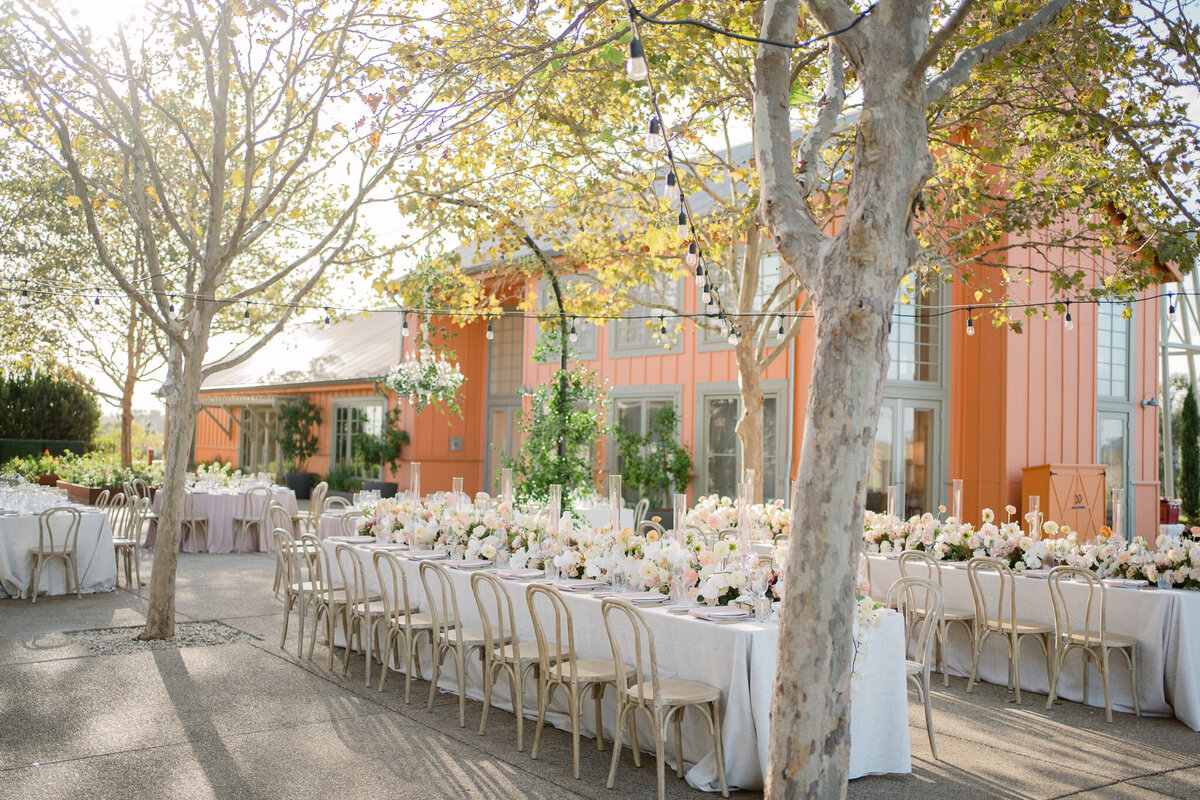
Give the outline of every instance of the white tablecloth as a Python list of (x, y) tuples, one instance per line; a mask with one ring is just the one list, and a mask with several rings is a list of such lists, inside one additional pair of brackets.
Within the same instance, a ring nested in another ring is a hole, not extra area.
[(346, 514), (361, 518), (363, 512), (359, 509), (340, 509), (336, 508), (323, 512), (318, 523), (317, 537), (322, 540), (334, 536), (354, 535), (344, 527)]
[[(208, 553), (232, 553), (234, 532), (233, 517), (241, 511), (245, 491), (236, 490), (196, 491), (189, 490), (188, 494), (193, 498), (193, 510), (196, 515), (207, 519), (205, 542)], [(273, 501), (281, 504), (294, 519), (298, 514), (298, 506), (294, 492), (286, 487), (276, 486), (271, 487)], [(155, 495), (152, 506), (156, 514), (160, 510), (163, 493), (159, 491)], [(196, 537), (191, 537), (184, 549), (188, 552), (197, 552), (195, 545)], [(152, 525), (145, 546), (153, 546), (156, 527)], [(273, 551), (273, 543), (268, 531), (265, 541), (268, 551)], [(244, 535), (241, 539), (242, 545), (246, 540)], [(260, 508), (256, 513), (263, 513)]]
[[(1194, 730), (1200, 730), (1200, 602), (1200, 591), (1107, 587), (1108, 631), (1133, 636), (1138, 640), (1138, 697), (1143, 716), (1175, 716)], [(1053, 624), (1053, 609), (1045, 579), (1016, 577), (1017, 617)], [(1021, 689), (1045, 694), (1050, 690), (1044, 656), (1038, 643), (1026, 640), (1022, 645)], [(943, 566), (941, 572), (946, 607), (974, 609), (966, 569)], [(1007, 649), (998, 637), (990, 637), (980, 661), (979, 676), (988, 682), (1007, 685)], [(971, 647), (963, 625), (949, 627), (948, 666), (952, 673), (965, 677), (970, 672)], [(1112, 708), (1132, 713), (1128, 666), (1120, 654), (1110, 656)], [(1071, 654), (1062, 669), (1056, 691), (1064, 700), (1083, 701), (1081, 655)], [(900, 575), (896, 559), (871, 557), (872, 593), (880, 598)], [(1095, 665), (1091, 665), (1089, 704), (1103, 707), (1103, 686)], [(1064, 582), (1064, 594), (1068, 601), (1083, 603), (1087, 594), (1085, 586)], [(982, 575), (992, 581), (995, 575)]]
[[(39, 534), (38, 515), (0, 515), (0, 596), (27, 597), (32, 586), (33, 572), (29, 550), (38, 548)], [(113, 591), (116, 581), (116, 566), (111, 527), (108, 516), (102, 512), (80, 506), (82, 514), (76, 554), (80, 582), (84, 593)], [(39, 591), (54, 595), (66, 594), (67, 586), (64, 564), (61, 559), (52, 559), (43, 570)]]
[[(723, 696), (722, 716), (727, 780), (731, 787), (761, 789), (767, 764), (770, 705), (775, 671), (778, 630), (777, 623), (716, 624), (670, 614), (660, 609), (644, 609), (653, 629), (661, 677), (697, 680), (719, 687)], [(911, 772), (911, 763), (902, 619), (889, 612), (871, 630), (866, 648), (859, 656), (852, 681), (851, 750), (850, 775)], [(577, 658), (612, 658), (598, 597), (565, 593), (573, 617)], [(684, 715), (684, 759), (692, 765), (685, 775), (691, 786), (707, 791), (718, 791), (715, 755), (703, 719), (692, 711)], [(465, 626), (481, 624), (470, 586), (470, 571), (451, 570)], [(520, 640), (535, 641), (525, 596), (526, 582), (504, 581), (513, 599)], [(417, 562), (405, 562), (410, 600), (427, 610)], [(570, 730), (563, 693), (559, 692), (547, 720), (557, 727)], [(480, 701), (483, 695), (478, 659), (468, 670), (468, 696)], [(457, 691), (453, 663), (448, 660), (438, 685), (443, 691)], [(614, 710), (611, 689), (604, 702), (605, 738), (611, 742)], [(501, 678), (501, 688), (491, 696), (494, 706), (511, 710), (506, 682)], [(530, 686), (524, 701), (524, 714), (536, 718), (536, 695)], [(642, 717), (639, 732), (643, 748), (653, 746)], [(590, 707), (583, 720), (584, 733), (594, 735)], [(431, 676), (428, 651), (420, 658), (426, 677)], [(378, 590), (373, 564), (367, 571), (369, 585)], [(335, 539), (323, 542), (333, 560)], [(369, 565), (371, 550), (355, 548)], [(334, 640), (342, 643), (340, 630)]]

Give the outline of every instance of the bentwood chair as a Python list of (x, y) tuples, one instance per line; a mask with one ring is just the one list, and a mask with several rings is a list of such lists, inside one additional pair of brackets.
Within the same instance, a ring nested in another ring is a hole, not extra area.
[(82, 598), (77, 561), (77, 542), (82, 516), (78, 509), (70, 506), (59, 506), (44, 510), (38, 515), (39, 538), (38, 548), (28, 548), (33, 570), (33, 583), (31, 589), (31, 602), (35, 603), (40, 589), (40, 581), (45, 564), (52, 560), (61, 560), (64, 566), (66, 585), (68, 593), (73, 582), (77, 597)]
[(643, 497), (638, 502), (635, 507), (633, 519), (633, 530), (640, 530), (641, 523), (645, 520), (649, 507), (649, 499)]
[(152, 494), (148, 484), (144, 479), (138, 478), (134, 478), (131, 482), (132, 489), (135, 496), (147, 500), (143, 519), (157, 523), (158, 515), (152, 511)]
[[(296, 538), (295, 529), (295, 522), (288, 511), (279, 503), (274, 501), (270, 504), (267, 514), (267, 524), (271, 531), (282, 531), (286, 538), (284, 544), (285, 548), (299, 551), (301, 555), (310, 559), (315, 558), (315, 553)], [(276, 555), (276, 569), (273, 584), (273, 593), (278, 597), (281, 579), (284, 569), (284, 560), (282, 554), (277, 545), (273, 547)]]
[[(967, 691), (972, 692), (977, 677), (979, 658), (988, 639), (995, 634), (1005, 642), (1008, 652), (1008, 668), (1009, 688), (1013, 690), (1015, 702), (1020, 705), (1020, 649), (1023, 639), (1034, 638), (1045, 652), (1048, 680), (1054, 681), (1053, 630), (1051, 625), (1015, 617), (1016, 590), (1014, 574), (1006, 562), (996, 558), (978, 557), (968, 561), (967, 572), (975, 607), (975, 620), (972, 653), (972, 665)], [(980, 578), (983, 573), (995, 573), (994, 585), (989, 589)]]
[(519, 641), (516, 637), (516, 619), (511, 598), (503, 582), (493, 575), (481, 571), (471, 574), (471, 586), (483, 627), (485, 643), (482, 653), (484, 698), (479, 733), (484, 736), (493, 687), (500, 672), (506, 672), (509, 679), (513, 713), (516, 718), (518, 751), (523, 751), (523, 702), (527, 677), (532, 672), (536, 681), (541, 660), (537, 641)]
[[(652, 722), (657, 761), (658, 799), (665, 797), (665, 752), (668, 726), (674, 721), (676, 744), (676, 776), (682, 778), (684, 770), (681, 721), (684, 710), (689, 707), (697, 709), (703, 716), (713, 738), (720, 787), (724, 798), (729, 796), (725, 774), (720, 715), (721, 691), (716, 687), (697, 681), (661, 678), (658, 669), (653, 633), (641, 611), (629, 602), (615, 598), (604, 598), (602, 602), (602, 613), (613, 656), (614, 674), (622, 674), (616, 681), (618, 701), (613, 752), (607, 786), (613, 788), (622, 745), (622, 730), (626, 721), (639, 710), (645, 711)], [(632, 645), (634, 673), (631, 684), (624, 671), (627, 664), (626, 651)], [(649, 680), (643, 679), (648, 670)]]
[(308, 514), (302, 517), (302, 522), (308, 533), (319, 535), (319, 524), (324, 508), (323, 504), (328, 491), (328, 485), (327, 481), (320, 481), (313, 489), (310, 495)]
[[(284, 610), (280, 648), (285, 649), (290, 611), (295, 607), (298, 617), (298, 656), (303, 656), (305, 617), (310, 608), (315, 609), (318, 591), (318, 584), (313, 573), (315, 569), (315, 562), (302, 556), (298, 548), (288, 546), (291, 539), (288, 531), (281, 529), (275, 529), (272, 534), (276, 549), (283, 563), (282, 587), (283, 591)], [(314, 616), (313, 625), (315, 630), (316, 620)]]
[(421, 561), (419, 571), (433, 623), (433, 673), (427, 704), (427, 709), (432, 710), (440, 672), (440, 665), (446, 655), (452, 655), (455, 665), (459, 699), (459, 726), (465, 728), (466, 674), (467, 659), (474, 653), (479, 653), (481, 660), (488, 640), (482, 626), (468, 628), (462, 627), (457, 596), (450, 571), (444, 566), (430, 561)]
[[(409, 598), (407, 579), (402, 560), (394, 553), (376, 549), (373, 559), (379, 583), (381, 599), (385, 612), (382, 624), (386, 626), (379, 645), (379, 651), (383, 664), (377, 690), (382, 691), (388, 670), (388, 661), (391, 654), (395, 652), (397, 665), (403, 664), (405, 675), (405, 703), (411, 703), (411, 682), (414, 672), (421, 677), (420, 662), (417, 647), (418, 638), (424, 636), (432, 642), (433, 632), (433, 619), (429, 614), (417, 612), (417, 606)], [(404, 648), (403, 658), (399, 648), (402, 643)]]
[(141, 586), (140, 573), (140, 555), (142, 528), (148, 514), (150, 502), (148, 498), (140, 498), (135, 495), (129, 495), (124, 504), (124, 512), (117, 516), (113, 526), (113, 542), (119, 577), (121, 563), (124, 562), (126, 587), (130, 585), (132, 578), (136, 578), (137, 586)]
[[(974, 640), (974, 623), (975, 615), (973, 610), (950, 608), (943, 605), (942, 618), (936, 633), (936, 661), (943, 675), (943, 685), (949, 686), (947, 662), (947, 639), (949, 627), (956, 623), (963, 625), (969, 641)], [(943, 586), (940, 563), (929, 551), (903, 551), (898, 558), (898, 566), (902, 576), (909, 576), (910, 572), (917, 577), (922, 577), (937, 583), (939, 587)]]
[(333, 564), (327, 551), (316, 537), (306, 533), (302, 538), (303, 545), (307, 548), (311, 548), (315, 554), (315, 570), (312, 574), (315, 590), (313, 626), (310, 633), (309, 659), (313, 660), (315, 649), (317, 627), (323, 616), (325, 623), (325, 630), (328, 647), (328, 669), (333, 670), (334, 654), (334, 628), (338, 618), (342, 620), (347, 646), (349, 642), (347, 615), (347, 594), (344, 587), (336, 587), (333, 582)]
[[(1058, 678), (1066, 658), (1074, 650), (1080, 651), (1083, 664), (1083, 703), (1089, 701), (1089, 659), (1095, 660), (1102, 678), (1107, 722), (1112, 722), (1109, 653), (1114, 650), (1121, 652), (1128, 664), (1130, 671), (1130, 687), (1134, 713), (1140, 717), (1137, 676), (1137, 641), (1135, 637), (1107, 632), (1107, 589), (1092, 571), (1073, 566), (1059, 566), (1052, 569), (1047, 579), (1054, 610), (1055, 624), (1055, 661), (1046, 708), (1050, 709), (1056, 697)], [(1063, 581), (1077, 581), (1086, 586), (1087, 598), (1081, 609), (1078, 604), (1072, 604), (1063, 593)]]
[[(545, 714), (557, 689), (565, 689), (572, 728), (573, 760), (573, 777), (579, 779), (580, 726), (583, 700), (590, 694), (594, 704), (597, 749), (603, 751), (603, 727), (601, 701), (607, 685), (616, 686), (615, 664), (609, 659), (577, 659), (574, 642), (574, 626), (571, 611), (558, 591), (546, 585), (531, 584), (525, 590), (539, 652), (538, 689), (538, 715), (530, 758), (537, 759)], [(633, 667), (625, 666), (624, 678), (628, 681), (634, 674)], [(636, 744), (636, 727), (631, 738)], [(553, 611), (553, 625), (549, 624)]]
[(635, 530), (639, 534), (645, 535), (652, 531), (656, 532), (660, 538), (665, 537), (666, 531), (664, 527), (658, 522), (653, 519), (643, 519)]
[(233, 517), (233, 550), (239, 553), (238, 546), (239, 534), (245, 532), (250, 538), (248, 551), (253, 552), (266, 550), (261, 541), (265, 532), (266, 520), (272, 496), (270, 490), (260, 485), (241, 493), (239, 506)]
[(906, 659), (906, 676), (916, 689), (919, 697), (924, 705), (927, 731), (933, 758), (938, 758), (931, 712), (930, 673), (932, 659), (930, 649), (942, 625), (942, 611), (943, 595), (941, 587), (931, 579), (905, 576), (893, 583), (887, 593), (887, 606), (899, 612), (905, 620), (907, 637), (913, 642), (913, 659)]
[(94, 506), (97, 510), (106, 511), (110, 501), (110, 489), (103, 489), (97, 496)]
[(365, 685), (369, 686), (372, 656), (372, 646), (375, 636), (375, 626), (384, 616), (385, 611), (383, 603), (375, 598), (367, 586), (364, 565), (356, 547), (343, 543), (336, 543), (335, 554), (346, 594), (346, 646), (343, 667), (343, 676), (347, 675), (350, 656), (354, 649), (353, 642), (357, 640), (358, 648), (365, 652)]
[(197, 552), (207, 551), (207, 542), (208, 520), (207, 516), (197, 514), (195, 507), (195, 495), (190, 491), (185, 491), (182, 504), (180, 549), (182, 550), (187, 543), (191, 542)]
[(331, 510), (339, 510), (351, 508), (351, 503), (345, 498), (340, 496), (324, 497), (323, 502), (322, 514)]

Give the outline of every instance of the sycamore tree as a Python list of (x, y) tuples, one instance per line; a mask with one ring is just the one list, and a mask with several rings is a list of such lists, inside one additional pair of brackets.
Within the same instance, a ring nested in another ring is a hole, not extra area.
[[(493, 266), (477, 280), (518, 282), (544, 276), (541, 254), (552, 252), (558, 271), (576, 278), (562, 287), (570, 314), (602, 323), (628, 308), (667, 346), (686, 323), (719, 345), (728, 340), (738, 368), (741, 408), (738, 430), (743, 465), (756, 471), (756, 496), (762, 493), (763, 374), (796, 337), (811, 309), (802, 276), (780, 264), (778, 250), (762, 226), (751, 120), (756, 96), (752, 47), (695, 26), (650, 27), (645, 31), (662, 136), (647, 136), (652, 99), (619, 74), (630, 30), (624, 10), (569, 3), (556, 14), (527, 15), (521, 5), (456, 3), (437, 18), (438, 43), (429, 56), (466, 65), (445, 96), (479, 100), (478, 124), (462, 129), (442, 147), (422, 154), (414, 170), (398, 175), (403, 211), (449, 243), (466, 243), (464, 267)], [(897, 296), (902, 305), (941, 282), (967, 281), (976, 302), (997, 305), (993, 321), (1021, 329), (1020, 314), (1009, 310), (1014, 289), (1035, 277), (1006, 265), (1017, 247), (1045, 255), (1054, 288), (1064, 295), (1131, 294), (1140, 283), (1120, 278), (1102, 283), (1075, 267), (1073, 253), (1109, 254), (1119, 265), (1141, 256), (1118, 249), (1136, 229), (1143, 242), (1172, 261), (1191, 259), (1187, 220), (1153, 189), (1153, 137), (1190, 130), (1146, 74), (1167, 69), (1171, 60), (1132, 32), (1154, 15), (1124, 16), (1119, 4), (1092, 4), (1076, 13), (1072, 29), (1045, 31), (1039, 43), (1006, 51), (996, 62), (981, 64), (972, 82), (932, 102), (926, 115), (936, 160), (930, 184), (917, 195), (914, 230), (923, 249)], [(806, 188), (806, 206), (823, 230), (840, 224), (864, 96), (856, 69), (829, 69), (821, 48), (796, 53), (789, 65), (789, 131)], [(1082, 124), (1080, 108), (1094, 108), (1102, 95), (1131, 108), (1163, 111), (1134, 125), (1142, 147), (1104, 148), (1100, 123)], [(1022, 8), (992, 5), (970, 9), (960, 40), (977, 39), (1012, 25)], [(700, 251), (713, 304), (689, 303), (676, 287), (695, 273), (686, 257), (694, 244)], [(705, 19), (743, 35), (755, 34), (754, 20), (731, 5), (706, 8)], [(690, 228), (678, 232), (678, 200), (665, 198), (669, 163), (688, 202)], [(1098, 67), (1126, 77), (1108, 93), (1078, 91)], [(522, 307), (544, 313), (554, 307), (549, 286)], [(835, 101), (839, 114), (811, 136), (817, 111)], [(822, 32), (814, 17), (802, 17), (797, 38), (806, 39)], [(677, 3), (661, 13), (679, 23), (693, 7)], [(1167, 183), (1173, 193), (1188, 191), (1182, 171)], [(445, 262), (426, 262), (452, 272), (462, 250)], [(547, 317), (544, 334), (556, 338), (560, 324)]]
[[(51, 7), (24, 2), (4, 21), (0, 52), (8, 130), (70, 178), (74, 192), (65, 199), (85, 225), (109, 281), (133, 301), (165, 341), (167, 374), (163, 388), (170, 415), (160, 527), (144, 638), (161, 638), (173, 633), (175, 572), (185, 472), (199, 407), (198, 392), (204, 376), (247, 359), (290, 321), (327, 273), (357, 270), (377, 256), (359, 225), (363, 206), (378, 200), (381, 180), (409, 149), (435, 137), (446, 115), (409, 90), (425, 68), (404, 62), (407, 36), (422, 40), (422, 32), (405, 25), (403, 5), (391, 4), (383, 17), (378, 3), (283, 1), (254, 5), (165, 1), (148, 5), (139, 26), (99, 40)], [(261, 320), (264, 332), (234, 354), (208, 359), (214, 318)], [(135, 282), (129, 265), (117, 259), (99, 218), (102, 213), (118, 214), (135, 233), (145, 266), (142, 281)]]
[[(1013, 247), (1049, 254), (1050, 288), (1063, 301), (1098, 294), (1132, 295), (1156, 278), (1156, 257), (1189, 266), (1195, 255), (1186, 176), (1196, 151), (1194, 126), (1162, 85), (1187, 71), (1194, 34), (1170, 32), (1176, 4), (1137, 7), (1115, 2), (886, 2), (872, 8), (839, 0), (769, 0), (757, 6), (706, 6), (703, 21), (733, 32), (786, 43), (833, 31), (829, 45), (795, 51), (775, 44), (737, 45), (697, 26), (642, 27), (655, 92), (650, 95), (619, 72), (631, 26), (624, 9), (585, 3), (562, 4), (554, 14), (534, 15), (515, 5), (457, 3), (439, 19), (443, 57), (463, 65), (461, 90), (492, 97), (508, 84), (523, 91), (510, 102), (494, 105), (455, 146), (429, 154), (421, 172), (400, 181), (411, 210), (435, 229), (467, 230), (487, 262), (510, 263), (523, 240), (505, 233), (515, 218), (540, 241), (552, 244), (563, 266), (610, 276), (581, 293), (580, 308), (609, 307), (657, 271), (671, 277), (689, 273), (680, 263), (692, 231), (676, 234), (675, 208), (650, 195), (647, 187), (663, 178), (661, 156), (651, 168), (635, 143), (657, 102), (679, 163), (701, 163), (716, 130), (704, 123), (739, 105), (750, 120), (753, 158), (745, 174), (726, 163), (725, 182), (744, 181), (751, 198), (726, 236), (700, 236), (707, 254), (753, 250), (756, 235), (780, 255), (812, 318), (816, 352), (806, 408), (781, 633), (767, 792), (771, 797), (838, 797), (844, 792), (847, 763), (851, 623), (866, 477), (888, 365), (887, 341), (897, 299), (909, 294), (914, 272), (927, 282), (966, 280), (975, 303), (996, 303), (995, 323), (1021, 328), (1009, 295), (1034, 277), (1007, 265)], [(746, 282), (746, 272), (732, 276), (722, 304), (736, 325), (750, 293), (733, 296)], [(655, 10), (676, 22), (699, 9), (669, 2)], [(1107, 258), (1107, 272), (1076, 268), (1079, 253)], [(702, 193), (719, 181), (699, 173), (687, 193)], [(667, 309), (666, 298), (639, 294), (644, 307)], [(728, 211), (716, 202), (696, 232)]]

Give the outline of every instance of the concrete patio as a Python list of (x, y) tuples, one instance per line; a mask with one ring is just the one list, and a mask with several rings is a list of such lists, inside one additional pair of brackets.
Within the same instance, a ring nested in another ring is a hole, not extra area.
[[(428, 684), (415, 681), (413, 706), (403, 703), (402, 680), (390, 679), (383, 694), (362, 685), (363, 658), (353, 659), (348, 679), (326, 670), (322, 644), (314, 661), (296, 659), (293, 636), (286, 651), (278, 649), (281, 604), (270, 593), (274, 558), (263, 554), (182, 555), (179, 569), (178, 620), (218, 620), (254, 636), (253, 642), (98, 657), (62, 632), (141, 623), (149, 589), (88, 596), (0, 602), (0, 799), (16, 798), (497, 797), (655, 797), (653, 761), (637, 770), (626, 752), (613, 792), (604, 788), (609, 756), (584, 739), (581, 781), (570, 778), (570, 736), (548, 727), (537, 762), (516, 749), (512, 716), (493, 709), (485, 737), (476, 734), (481, 705), (469, 702), (467, 728), (458, 728), (455, 696), (442, 694), (431, 714), (421, 702)], [(1200, 735), (1173, 719), (1140, 719), (1121, 713), (1108, 725), (1102, 710), (1063, 702), (1046, 712), (1043, 697), (1026, 692), (1023, 707), (1012, 704), (1004, 688), (984, 685), (968, 696), (963, 679), (952, 679), (950, 689), (934, 688), (934, 716), (942, 761), (930, 758), (921, 706), (910, 698), (913, 775), (867, 777), (850, 783), (850, 798), (1200, 798)], [(669, 797), (702, 797), (683, 782), (667, 778)]]

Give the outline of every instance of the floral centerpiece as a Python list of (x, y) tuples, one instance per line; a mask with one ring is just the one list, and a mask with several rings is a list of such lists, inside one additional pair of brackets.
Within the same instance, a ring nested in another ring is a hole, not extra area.
[(384, 383), (399, 395), (408, 397), (419, 413), (430, 403), (443, 403), (448, 410), (461, 414), (457, 401), (457, 393), (464, 380), (464, 376), (456, 363), (452, 363), (440, 354), (427, 347), (423, 347), (416, 353), (398, 363), (386, 377)]

